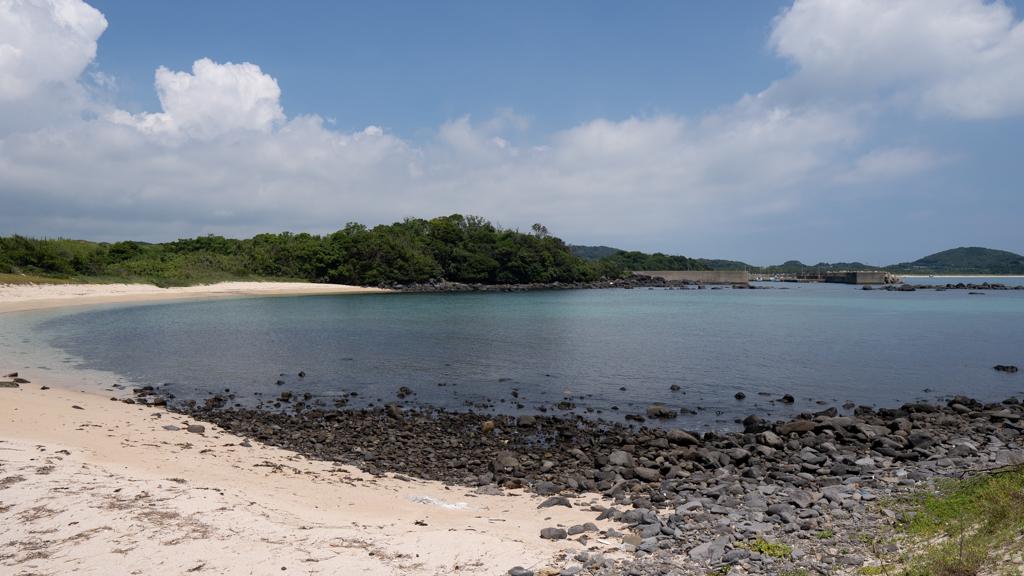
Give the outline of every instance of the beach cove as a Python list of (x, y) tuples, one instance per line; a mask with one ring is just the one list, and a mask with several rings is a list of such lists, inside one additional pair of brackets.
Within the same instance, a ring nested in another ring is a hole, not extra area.
[[(0, 514), (5, 520), (0, 535), (6, 550), (0, 563), (15, 572), (109, 574), (111, 564), (130, 572), (247, 574), (294, 573), (436, 574), (440, 573), (493, 574), (514, 565), (544, 565), (564, 547), (535, 538), (541, 529), (553, 521), (570, 525), (592, 520), (585, 507), (534, 512), (540, 497), (521, 493), (498, 496), (407, 478), (375, 477), (346, 466), (310, 460), (291, 452), (247, 441), (206, 423), (202, 432), (188, 432), (195, 420), (160, 409), (110, 402), (110, 392), (75, 389), (73, 371), (59, 376), (21, 371), (32, 382), (0, 390)], [(0, 288), (0, 311), (188, 298), (365, 292), (357, 287), (278, 283), (233, 283), (220, 286), (168, 290), (145, 286), (22, 286)]]
[[(702, 437), (672, 427), (639, 430), (552, 416), (514, 417), (420, 412), (416, 407), (341, 411), (309, 409), (275, 415), (219, 410), (218, 401), (179, 412), (167, 411), (153, 389), (79, 391), (51, 375), (42, 370), (17, 388), (0, 390), (14, 402), (3, 401), (3, 512), (16, 520), (2, 537), (21, 546), (21, 552), (3, 560), (40, 568), (75, 565), (84, 573), (102, 572), (101, 550), (138, 569), (207, 570), (218, 573), (279, 573), (282, 567), (301, 573), (329, 573), (335, 569), (372, 574), (503, 573), (515, 565), (536, 573), (556, 574), (585, 567), (593, 573), (698, 574), (722, 564), (758, 573), (769, 566), (828, 566), (831, 574), (853, 573), (882, 554), (855, 540), (857, 530), (887, 523), (886, 510), (871, 504), (957, 470), (1013, 464), (1020, 453), (1020, 404), (981, 404), (962, 397), (945, 405), (911, 404), (888, 414), (862, 410), (851, 418), (827, 409), (778, 424), (756, 419), (743, 423), (744, 433)], [(750, 550), (749, 542), (778, 542), (791, 550), (784, 559)], [(141, 526), (149, 537), (122, 542), (127, 526)], [(432, 445), (449, 446), (437, 452), (439, 468), (424, 465)], [(815, 539), (815, 533), (841, 534), (842, 544)], [(76, 514), (93, 518), (89, 527), (71, 523)], [(538, 439), (561, 439), (538, 451)], [(727, 517), (735, 528), (724, 533), (719, 526)], [(285, 559), (271, 570), (267, 558)]]

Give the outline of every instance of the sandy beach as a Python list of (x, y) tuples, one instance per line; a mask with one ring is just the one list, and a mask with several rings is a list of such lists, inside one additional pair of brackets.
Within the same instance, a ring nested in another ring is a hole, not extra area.
[(543, 527), (594, 521), (582, 498), (573, 509), (559, 507), (538, 510), (539, 497), (517, 493), (485, 495), (432, 482), (367, 475), (353, 468), (309, 460), (287, 451), (252, 443), (207, 424), (203, 433), (189, 432), (187, 418), (153, 407), (130, 406), (98, 394), (56, 388), (44, 390), (37, 380), (16, 389), (0, 389), (0, 543), (0, 572), (15, 574), (111, 574), (111, 565), (124, 574), (297, 574), (499, 574), (518, 564), (536, 569), (558, 564), (561, 550), (582, 547), (574, 542), (553, 543), (537, 537)]
[[(580, 498), (575, 508), (556, 507), (537, 510), (540, 497), (514, 492), (496, 495), (401, 477), (375, 477), (350, 467), (309, 460), (297, 454), (234, 436), (206, 423), (202, 433), (188, 432), (188, 418), (156, 407), (133, 406), (110, 400), (118, 391), (78, 390), (53, 383), (73, 381), (73, 373), (44, 378), (21, 371), (30, 382), (0, 392), (0, 572), (14, 574), (111, 574), (112, 566), (124, 574), (498, 574), (518, 565), (538, 570), (566, 560), (563, 550), (582, 547), (571, 541), (556, 543), (538, 538), (541, 528), (593, 522), (594, 514)], [(110, 303), (260, 295), (334, 294), (379, 291), (351, 286), (250, 282), (167, 289), (141, 285), (0, 286), (0, 313)]]
[(345, 285), (295, 282), (224, 282), (210, 285), (165, 288), (144, 284), (0, 284), (0, 313), (103, 304), (254, 296), (272, 296), (375, 293), (388, 292), (384, 289)]

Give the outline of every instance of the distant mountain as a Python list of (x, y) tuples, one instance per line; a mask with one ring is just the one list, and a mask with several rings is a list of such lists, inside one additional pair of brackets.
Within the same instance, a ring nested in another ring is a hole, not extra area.
[(624, 251), (616, 248), (605, 246), (568, 245), (568, 248), (572, 254), (582, 259), (590, 261), (596, 261), (601, 259)]
[(1024, 275), (1024, 256), (1011, 252), (978, 247), (961, 247), (936, 253), (914, 261), (885, 266), (872, 265), (861, 262), (820, 262), (816, 264), (806, 264), (797, 260), (790, 260), (778, 265), (756, 266), (740, 261), (720, 259), (691, 259), (680, 256), (667, 256), (661, 253), (649, 254), (629, 252), (606, 246), (569, 245), (570, 251), (580, 258), (590, 261), (605, 261), (629, 270), (648, 269), (679, 270), (696, 269), (719, 270), (745, 270), (770, 274), (804, 274), (837, 271), (866, 270), (882, 270), (895, 273), (942, 274), (959, 274)]
[(1006, 251), (977, 247), (961, 247), (930, 255), (915, 261), (886, 266), (873, 265), (860, 262), (820, 262), (816, 264), (806, 264), (796, 260), (790, 260), (781, 264), (759, 267), (736, 261), (722, 260), (698, 259), (699, 262), (713, 270), (747, 270), (772, 274), (803, 274), (836, 271), (867, 270), (882, 270), (896, 273), (943, 274), (959, 274), (1024, 275), (1024, 256)]
[(898, 264), (887, 268), (904, 272), (941, 273), (952, 274), (1024, 274), (1024, 256), (1012, 252), (978, 247), (959, 247), (933, 254), (912, 262)]

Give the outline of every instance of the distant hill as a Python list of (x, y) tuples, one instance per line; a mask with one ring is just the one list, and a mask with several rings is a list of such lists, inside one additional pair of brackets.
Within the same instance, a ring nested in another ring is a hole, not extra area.
[(961, 274), (1024, 274), (1024, 256), (1012, 252), (979, 247), (959, 247), (933, 254), (912, 262), (898, 264), (887, 268), (897, 271), (908, 272)]
[(712, 269), (702, 261), (679, 255), (668, 255), (658, 252), (651, 254), (635, 251), (628, 251), (606, 246), (568, 245), (570, 252), (577, 257), (600, 265), (610, 275), (616, 275), (624, 271), (649, 270), (708, 270)]
[(646, 270), (670, 270), (674, 271), (693, 270), (708, 270), (709, 268), (698, 260), (679, 255), (668, 255), (658, 252), (651, 254), (634, 251), (618, 251), (613, 254), (603, 258), (597, 263), (615, 270), (637, 271)]
[(572, 254), (582, 259), (590, 261), (597, 261), (624, 251), (616, 248), (605, 246), (568, 245), (568, 248)]
[(759, 268), (741, 261), (737, 261), (720, 259), (696, 259), (710, 270), (754, 270)]
[(820, 262), (816, 264), (806, 264), (797, 260), (791, 260), (780, 264), (765, 266), (756, 266), (740, 261), (722, 259), (688, 258), (681, 256), (669, 256), (660, 253), (650, 254), (630, 252), (607, 246), (568, 245), (572, 254), (584, 260), (603, 263), (625, 270), (686, 270), (690, 269), (725, 270), (745, 270), (770, 274), (808, 274), (835, 271), (866, 270), (882, 270), (895, 273), (948, 274), (1024, 275), (1024, 256), (1011, 252), (978, 247), (961, 247), (936, 253), (915, 261), (883, 266), (860, 262)]
[(949, 274), (1024, 275), (1024, 256), (1011, 252), (980, 247), (961, 247), (936, 253), (914, 261), (885, 266), (874, 265), (857, 261), (851, 262), (820, 262), (816, 264), (806, 264), (797, 260), (791, 260), (780, 264), (765, 266), (756, 266), (740, 261), (720, 259), (692, 259), (661, 254), (642, 255), (605, 246), (570, 246), (571, 253), (585, 260), (613, 262), (624, 269), (666, 269), (746, 270), (771, 274), (804, 274), (834, 271), (865, 270), (882, 270), (896, 273)]

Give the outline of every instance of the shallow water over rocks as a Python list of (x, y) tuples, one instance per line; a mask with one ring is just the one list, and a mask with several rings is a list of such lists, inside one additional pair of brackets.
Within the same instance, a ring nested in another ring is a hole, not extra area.
[(526, 293), (404, 294), (245, 299), (106, 308), (56, 316), (37, 326), (42, 335), (88, 368), (113, 372), (132, 382), (153, 385), (179, 400), (224, 395), (232, 405), (271, 407), (297, 401), (320, 406), (378, 407), (388, 403), (514, 414), (575, 414), (621, 422), (627, 418), (698, 430), (739, 428), (738, 421), (751, 413), (779, 419), (832, 406), (848, 415), (853, 405), (891, 406), (918, 400), (936, 401), (963, 392), (989, 402), (1024, 392), (1024, 375), (993, 371), (995, 364), (1024, 364), (1024, 291), (993, 291), (980, 298), (961, 291), (903, 293), (861, 290), (849, 285), (774, 285), (765, 290), (693, 289), (588, 290)]

